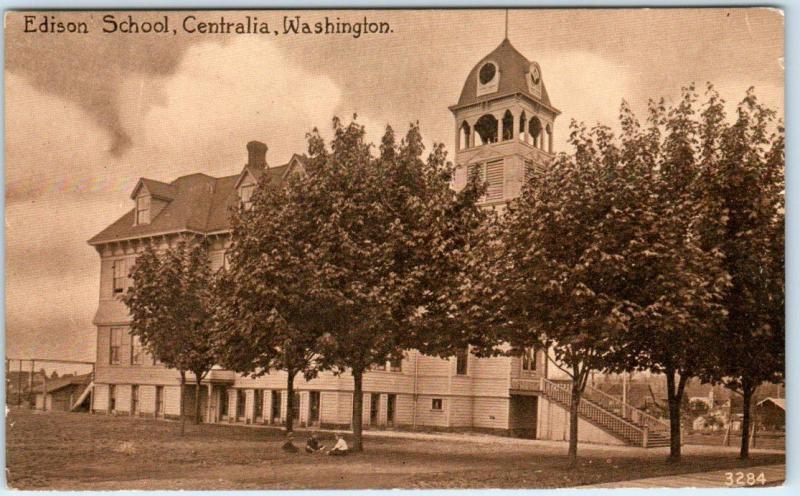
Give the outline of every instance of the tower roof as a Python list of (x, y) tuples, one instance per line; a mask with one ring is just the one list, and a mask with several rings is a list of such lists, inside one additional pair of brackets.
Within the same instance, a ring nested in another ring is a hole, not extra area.
[[(542, 81), (541, 88), (541, 96), (534, 95), (531, 91), (527, 80), (532, 63), (513, 46), (506, 37), (496, 48), (477, 63), (470, 72), (464, 84), (458, 103), (454, 107), (461, 107), (490, 100), (502, 96), (518, 93), (524, 94), (530, 98), (552, 108), (547, 92)], [(496, 91), (479, 95), (478, 88), (478, 73), (487, 62), (492, 62), (496, 64), (499, 75), (499, 83)]]

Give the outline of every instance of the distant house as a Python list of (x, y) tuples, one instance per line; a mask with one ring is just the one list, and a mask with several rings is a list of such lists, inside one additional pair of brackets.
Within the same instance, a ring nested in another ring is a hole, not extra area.
[[(35, 397), (35, 408), (41, 410), (54, 411), (69, 411), (80, 408), (82, 405), (86, 411), (89, 407), (89, 395), (84, 393), (88, 392), (87, 389), (91, 383), (91, 374), (86, 374), (82, 375), (71, 375), (53, 379), (35, 386), (33, 390)], [(79, 401), (80, 399), (80, 404), (76, 405)]]
[(757, 422), (763, 429), (774, 431), (781, 430), (785, 430), (785, 398), (778, 398), (768, 397), (757, 403), (756, 408)]

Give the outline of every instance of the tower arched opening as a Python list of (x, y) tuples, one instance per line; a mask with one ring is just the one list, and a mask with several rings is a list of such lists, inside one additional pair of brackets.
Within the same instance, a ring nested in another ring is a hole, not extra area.
[(530, 119), (528, 127), (529, 128), (530, 142), (534, 147), (541, 148), (542, 130), (542, 126), (540, 120), (535, 116)]
[[(498, 119), (491, 114), (486, 114), (479, 118), (477, 122), (475, 123), (474, 128), (475, 133), (480, 140), (480, 145), (484, 145), (498, 142)], [(476, 138), (476, 146), (478, 140)]]
[(460, 145), (459, 149), (463, 150), (471, 147), (471, 127), (465, 120), (461, 126), (459, 132), (459, 137)]
[(518, 135), (518, 140), (522, 142), (526, 142), (526, 128), (527, 120), (525, 112), (523, 110), (520, 117)]
[(509, 109), (505, 111), (502, 121), (502, 140), (505, 141), (514, 140), (514, 121), (513, 116)]

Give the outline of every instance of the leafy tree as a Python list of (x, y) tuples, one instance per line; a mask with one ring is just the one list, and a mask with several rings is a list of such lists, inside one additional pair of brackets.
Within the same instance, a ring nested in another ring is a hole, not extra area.
[(489, 272), (494, 280), (485, 284), (494, 286), (493, 314), (502, 315), (502, 322), (494, 322), (498, 340), (510, 344), (512, 348), (522, 348), (537, 343), (550, 347), (559, 366), (572, 380), (569, 396), (570, 418), (569, 454), (571, 465), (577, 462), (578, 416), (581, 399), (591, 371), (620, 371), (626, 351), (616, 346), (619, 334), (627, 331), (631, 312), (630, 305), (622, 296), (627, 277), (625, 251), (633, 236), (630, 226), (637, 212), (636, 191), (627, 184), (628, 174), (619, 165), (620, 153), (608, 128), (598, 126), (590, 130), (573, 122), (569, 140), (574, 152), (560, 155), (526, 184), (520, 197), (510, 203), (502, 221), (501, 247), (494, 247), (492, 251), (503, 251), (497, 258), (499, 268)]
[(703, 376), (708, 380), (721, 382), (743, 396), (743, 430), (740, 458), (748, 458), (749, 451), (752, 396), (761, 382), (782, 382), (785, 364), (784, 279), (784, 201), (783, 171), (785, 166), (783, 126), (775, 121), (775, 112), (759, 102), (751, 88), (737, 107), (735, 122), (728, 122), (723, 101), (709, 84), (707, 101), (702, 114), (702, 168), (700, 193), (708, 206), (704, 219), (703, 241), (706, 250), (716, 250), (724, 255), (723, 265), (732, 280), (724, 302), (727, 313), (720, 338), (721, 344), (713, 348), (716, 360)]
[(222, 366), (257, 377), (267, 374), (272, 370), (284, 370), (287, 374), (287, 415), (285, 428), (287, 432), (293, 431), (294, 381), (299, 373), (308, 381), (318, 374), (321, 365), (315, 359), (318, 339), (326, 329), (327, 322), (318, 316), (317, 300), (309, 297), (308, 289), (314, 287), (318, 269), (306, 262), (314, 246), (308, 244), (309, 231), (315, 230), (312, 222), (302, 226), (296, 223), (309, 216), (299, 217), (298, 204), (293, 202), (293, 196), (302, 186), (303, 176), (292, 176), (287, 187), (271, 183), (267, 173), (260, 178), (252, 199), (252, 208), (234, 210), (231, 215), (232, 237), (227, 253), (230, 268), (220, 273), (219, 289), (216, 294), (215, 340)]
[(203, 241), (184, 239), (175, 246), (160, 253), (150, 244), (138, 258), (132, 272), (133, 285), (124, 296), (124, 302), (128, 306), (131, 316), (130, 334), (139, 338), (144, 349), (169, 368), (177, 369), (180, 375), (181, 395), (181, 435), (185, 429), (185, 408), (186, 372), (193, 373), (196, 381), (194, 423), (200, 423), (200, 394), (201, 382), (215, 364), (215, 357), (211, 337), (212, 295), (214, 283), (210, 270), (207, 251)]
[(695, 108), (697, 97), (693, 85), (683, 89), (681, 98), (677, 104), (668, 108), (663, 101), (650, 102), (647, 124), (643, 129), (628, 106), (623, 102), (621, 116), (623, 161), (638, 181), (629, 186), (641, 190), (638, 200), (642, 215), (634, 225), (636, 234), (625, 255), (628, 265), (624, 296), (634, 307), (630, 330), (622, 339), (631, 352), (632, 365), (666, 375), (670, 430), (670, 460), (679, 460), (681, 452), (681, 407), (686, 383), (692, 377), (700, 374), (714, 361), (708, 347), (716, 338), (726, 313), (721, 303), (730, 279), (722, 268), (722, 255), (719, 251), (703, 249), (699, 242), (701, 223), (708, 205), (697, 195), (700, 129)]
[[(314, 366), (333, 369), (336, 373), (350, 372), (354, 382), (352, 419), (355, 451), (362, 451), (363, 374), (373, 365), (402, 357), (403, 351), (431, 341), (432, 329), (444, 320), (441, 309), (448, 308), (445, 288), (457, 276), (456, 249), (463, 240), (461, 220), (476, 210), (473, 196), (455, 193), (450, 187), (453, 170), (439, 144), (426, 161), (421, 158), (424, 148), (417, 124), (411, 126), (404, 140), (397, 145), (391, 127), (386, 130), (378, 156), (373, 156), (371, 146), (364, 141), (364, 128), (354, 122), (344, 125), (334, 118), (334, 136), (328, 148), (317, 129), (308, 135), (310, 156), (304, 173), (290, 177), (283, 191), (269, 193), (262, 187), (262, 198), (254, 202), (254, 215), (274, 216), (269, 225), (275, 232), (247, 231), (260, 239), (251, 243), (261, 255), (260, 267), (249, 265), (255, 272), (254, 293), (267, 302), (265, 311), (281, 333), (305, 333), (318, 338), (306, 348), (317, 353)], [(246, 258), (244, 242), (234, 250), (233, 267)], [(255, 331), (242, 337), (242, 346), (257, 344), (253, 337), (268, 334)], [(264, 339), (263, 349), (279, 350), (274, 336)]]

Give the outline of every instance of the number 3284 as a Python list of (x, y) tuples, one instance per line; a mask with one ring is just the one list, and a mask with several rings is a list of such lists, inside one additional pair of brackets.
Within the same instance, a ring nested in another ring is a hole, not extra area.
[(757, 474), (752, 472), (728, 472), (725, 474), (726, 480), (726, 485), (731, 486), (745, 486), (764, 485), (767, 481), (763, 472)]

